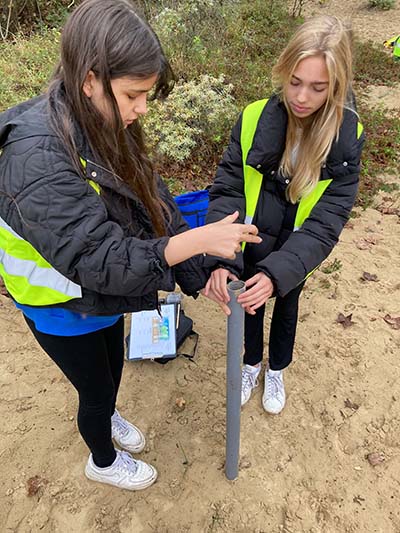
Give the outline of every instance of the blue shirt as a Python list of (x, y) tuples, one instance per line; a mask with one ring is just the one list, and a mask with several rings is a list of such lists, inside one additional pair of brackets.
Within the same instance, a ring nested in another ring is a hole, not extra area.
[(117, 322), (122, 315), (100, 316), (91, 316), (71, 311), (63, 308), (50, 307), (33, 307), (24, 305), (14, 302), (17, 308), (19, 308), (29, 319), (33, 321), (37, 330), (43, 333), (60, 336), (76, 336), (94, 332), (113, 325)]

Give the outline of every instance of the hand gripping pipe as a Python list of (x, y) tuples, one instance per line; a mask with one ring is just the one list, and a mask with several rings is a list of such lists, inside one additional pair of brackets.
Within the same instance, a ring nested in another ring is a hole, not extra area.
[(240, 437), (241, 388), (241, 361), (243, 353), (244, 335), (244, 310), (237, 300), (238, 295), (245, 291), (245, 283), (242, 281), (231, 281), (227, 287), (230, 298), (229, 307), (232, 313), (228, 316), (227, 327), (227, 373), (226, 377), (227, 397), (226, 422), (226, 452), (225, 473), (228, 480), (235, 480), (238, 476)]

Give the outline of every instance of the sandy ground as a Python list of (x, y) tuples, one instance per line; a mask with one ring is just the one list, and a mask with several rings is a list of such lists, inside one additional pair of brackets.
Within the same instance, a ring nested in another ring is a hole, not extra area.
[(339, 16), (342, 18), (351, 20), (353, 29), (358, 38), (365, 41), (370, 40), (381, 43), (399, 33), (400, 23), (400, 0), (396, 0), (394, 9), (386, 10), (372, 9), (368, 8), (368, 0), (304, 0), (304, 5), (303, 14), (308, 16), (319, 14), (331, 14)]
[[(0, 532), (88, 533), (98, 531), (110, 533), (374, 533), (400, 533), (400, 385), (400, 270), (399, 193), (382, 193), (372, 208), (362, 212), (346, 226), (339, 244), (323, 266), (332, 272), (317, 271), (308, 282), (302, 295), (295, 360), (285, 374), (288, 397), (287, 406), (280, 416), (268, 416), (261, 407), (262, 386), (242, 411), (240, 476), (235, 482), (227, 481), (224, 474), (225, 444), (225, 405), (226, 321), (218, 309), (206, 299), (186, 300), (186, 311), (194, 320), (201, 339), (194, 363), (182, 357), (164, 366), (149, 362), (126, 362), (119, 401), (120, 411), (144, 430), (148, 444), (141, 457), (157, 466), (160, 476), (154, 487), (135, 494), (93, 483), (82, 475), (88, 452), (76, 429), (77, 398), (71, 386), (36, 344), (10, 300), (0, 296), (0, 415), (1, 419)], [(387, 28), (375, 21), (374, 30), (388, 36), (400, 9), (379, 13)], [(356, 22), (372, 15), (354, 8), (359, 2), (341, 2), (343, 7), (352, 5)], [(338, 2), (331, 1), (319, 8), (334, 13)], [(347, 318), (348, 327), (336, 321), (340, 313)], [(187, 402), (182, 410), (175, 403), (179, 397)], [(398, 176), (386, 176), (387, 183), (399, 182)]]

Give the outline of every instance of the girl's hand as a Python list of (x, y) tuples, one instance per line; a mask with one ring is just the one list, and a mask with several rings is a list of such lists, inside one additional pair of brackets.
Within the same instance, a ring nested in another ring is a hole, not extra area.
[(260, 243), (262, 239), (257, 236), (258, 230), (254, 225), (234, 223), (237, 219), (240, 213), (236, 212), (217, 222), (189, 230), (173, 236), (169, 240), (164, 250), (164, 256), (167, 264), (171, 267), (192, 257), (203, 253), (230, 259), (235, 259), (235, 254), (241, 251), (241, 242)]
[(200, 291), (201, 294), (218, 303), (218, 304), (225, 314), (228, 316), (232, 313), (231, 312), (227, 304), (220, 300), (220, 298), (216, 295), (212, 289), (208, 288), (207, 293), (205, 288)]
[(262, 272), (259, 272), (245, 282), (247, 288), (252, 287), (238, 296), (238, 301), (246, 311), (248, 313), (255, 316), (255, 310), (262, 306), (272, 296), (274, 289), (271, 279)]
[(197, 231), (202, 232), (204, 240), (204, 253), (229, 259), (234, 259), (236, 253), (241, 251), (241, 242), (260, 243), (262, 239), (257, 236), (259, 230), (255, 225), (234, 223), (237, 219), (239, 215), (238, 210), (232, 214), (217, 222), (200, 227), (192, 231)]
[(208, 296), (211, 291), (218, 299), (222, 303), (228, 303), (230, 299), (229, 294), (227, 290), (227, 281), (228, 279), (236, 281), (239, 279), (233, 274), (226, 269), (222, 268), (219, 268), (213, 271), (204, 289), (204, 295)]

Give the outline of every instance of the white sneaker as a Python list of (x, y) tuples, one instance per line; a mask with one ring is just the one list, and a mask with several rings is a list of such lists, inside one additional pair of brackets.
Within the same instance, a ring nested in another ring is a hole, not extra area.
[(245, 403), (247, 403), (250, 398), (253, 389), (258, 386), (258, 379), (257, 379), (261, 369), (261, 365), (257, 367), (249, 365), (244, 365), (242, 369), (242, 374), (241, 397), (241, 403), (242, 407)]
[(113, 485), (120, 488), (130, 490), (138, 490), (146, 488), (153, 484), (157, 478), (157, 472), (154, 467), (142, 461), (133, 459), (130, 453), (116, 449), (117, 456), (113, 464), (109, 467), (103, 468), (96, 466), (93, 460), (92, 454), (90, 454), (87, 464), (85, 468), (85, 473), (88, 478), (92, 480)]
[(263, 393), (262, 403), (265, 410), (266, 411), (271, 414), (278, 414), (284, 409), (286, 398), (283, 380), (283, 372), (281, 371), (267, 370), (265, 374), (264, 395)]
[(115, 411), (111, 418), (112, 433), (112, 437), (118, 445), (132, 453), (139, 453), (145, 448), (145, 438), (142, 432), (135, 426), (123, 418), (115, 408)]

